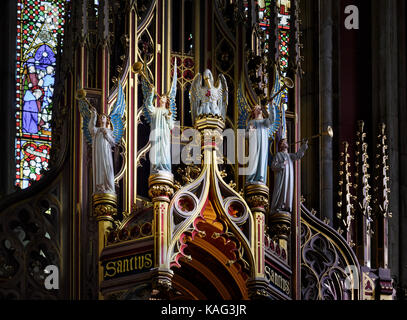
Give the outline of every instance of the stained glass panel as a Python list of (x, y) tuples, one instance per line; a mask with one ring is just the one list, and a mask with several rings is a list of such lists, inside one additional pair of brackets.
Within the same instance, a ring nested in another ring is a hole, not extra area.
[(29, 187), (32, 181), (40, 180), (43, 170), (48, 170), (48, 164), (51, 145), (51, 135), (52, 131), (51, 124), (53, 104), (52, 100), (55, 82), (55, 73), (58, 37), (63, 35), (65, 4), (70, 1), (62, 0), (50, 0), (46, 1), (32, 0), (17, 0), (17, 40), (16, 45), (17, 51), (16, 58), (16, 127), (17, 133), (15, 145), (16, 155), (16, 185), (23, 189)]
[[(279, 31), (279, 36), (280, 70), (282, 75), (285, 76), (287, 75), (288, 65), (289, 52), (290, 34), (289, 32), (290, 28), (290, 20), (291, 16), (290, 14), (291, 8), (291, 4), (290, 0), (277, 0), (278, 13), (279, 23), (278, 27)], [(287, 111), (288, 107), (288, 89), (283, 91), (282, 100), (282, 108)]]

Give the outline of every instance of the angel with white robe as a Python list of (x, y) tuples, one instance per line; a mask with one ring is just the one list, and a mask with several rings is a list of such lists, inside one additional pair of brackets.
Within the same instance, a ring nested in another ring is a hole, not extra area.
[[(171, 172), (171, 131), (174, 127), (174, 124), (176, 120), (176, 100), (175, 102), (177, 86), (177, 62), (175, 58), (174, 67), (174, 71), (171, 89), (170, 89), (169, 93), (159, 96), (155, 92), (154, 88), (144, 76), (141, 78), (142, 88), (144, 99), (143, 110), (144, 116), (149, 124), (151, 129), (150, 136), (151, 149), (150, 150), (150, 174), (162, 172)], [(157, 95), (160, 101), (154, 106), (154, 99)]]
[(119, 81), (118, 93), (118, 97), (110, 115), (102, 114), (98, 114), (96, 110), (89, 102), (86, 98), (83, 90), (83, 97), (79, 97), (79, 109), (83, 119), (83, 130), (85, 138), (92, 147), (93, 186), (93, 190), (94, 194), (104, 193), (115, 194), (115, 184), (114, 169), (112, 153), (112, 148), (120, 142), (124, 133), (124, 127), (123, 118), (126, 106), (125, 102), (123, 89)]
[(270, 128), (275, 121), (276, 116), (276, 112), (270, 112), (268, 118), (264, 118), (262, 109), (260, 105), (256, 105), (253, 110), (252, 120), (249, 121), (248, 126), (247, 135), (249, 139), (249, 161), (248, 174), (246, 178), (246, 183), (261, 183), (265, 184), (267, 181), (267, 167), (268, 161), (269, 139), (269, 134)]
[(195, 77), (192, 83), (189, 95), (191, 104), (192, 119), (195, 123), (195, 119), (201, 115), (208, 115), (221, 116), (225, 121), (228, 102), (228, 88), (226, 79), (224, 75), (220, 74), (217, 82), (215, 85), (212, 72), (208, 69), (203, 73), (204, 82), (204, 86), (202, 86), (202, 76), (199, 72)]
[[(264, 111), (260, 104), (258, 104), (252, 109), (243, 94), (242, 85), (238, 89), (238, 94), (237, 98), (239, 110), (239, 128), (246, 129), (246, 137), (248, 137), (249, 151), (249, 162), (246, 171), (247, 176), (246, 181), (247, 184), (267, 184), (267, 171), (269, 147), (269, 139), (274, 139), (274, 134), (279, 128), (281, 120), (281, 116), (279, 111), (279, 107), (281, 100), (281, 94), (277, 94), (271, 103), (267, 105)], [(279, 79), (277, 76), (274, 92), (278, 92), (279, 88)], [(249, 121), (249, 116), (252, 119)]]
[(274, 172), (274, 185), (270, 211), (272, 213), (280, 211), (292, 212), (292, 206), (295, 178), (293, 162), (299, 160), (304, 156), (305, 152), (308, 148), (308, 141), (306, 140), (297, 153), (288, 153), (288, 144), (286, 139), (282, 139), (279, 144), (279, 150), (273, 158), (271, 167)]

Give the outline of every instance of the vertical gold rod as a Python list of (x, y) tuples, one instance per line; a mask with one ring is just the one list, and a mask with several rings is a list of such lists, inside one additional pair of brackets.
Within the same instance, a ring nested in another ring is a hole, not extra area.
[[(138, 95), (138, 89), (136, 75), (132, 73), (129, 73), (129, 82), (128, 86), (129, 100), (130, 101), (128, 110), (129, 114), (129, 119), (133, 121), (127, 125), (127, 158), (136, 158), (137, 154), (137, 139), (138, 133), (137, 129), (138, 125), (137, 113), (138, 101), (137, 97)], [(137, 14), (133, 6), (130, 12), (129, 17), (129, 48), (130, 56), (129, 54), (130, 64), (134, 63), (137, 59), (138, 48), (137, 43), (138, 36), (137, 29)], [(127, 192), (126, 211), (131, 212), (132, 201), (136, 202), (137, 194), (137, 166), (127, 166), (127, 175), (126, 188)], [(130, 134), (132, 129), (134, 130), (134, 135)], [(130, 108), (130, 106), (137, 106), (134, 108)], [(133, 193), (129, 192), (132, 188)]]
[(155, 243), (154, 241), (155, 249), (155, 257), (154, 261), (156, 268), (167, 268), (167, 256), (168, 236), (169, 238), (168, 231), (167, 215), (169, 202), (160, 200), (154, 200), (153, 208), (154, 208), (154, 217), (155, 237), (154, 235)]
[(114, 221), (113, 217), (117, 215), (117, 196), (114, 194), (92, 194), (92, 213), (96, 218), (98, 225), (98, 285), (99, 289), (98, 292), (98, 296), (99, 300), (103, 300), (104, 298), (101, 291), (101, 285), (104, 279), (103, 267), (100, 261), (100, 258), (105, 245), (106, 234), (112, 226)]
[(264, 247), (264, 241), (265, 219), (265, 214), (259, 211), (254, 211), (255, 226), (256, 230), (255, 231), (255, 258), (256, 264), (255, 271), (256, 269), (255, 278), (264, 277), (265, 273), (264, 272), (265, 263), (264, 254), (265, 256)]
[(200, 68), (200, 37), (198, 37), (201, 23), (200, 22), (200, 13), (201, 7), (200, 5), (201, 1), (194, 1), (195, 7), (195, 17), (194, 15), (195, 21), (194, 39), (195, 43), (195, 74), (199, 72)]
[(171, 6), (169, 1), (166, 1), (164, 10), (163, 14), (166, 14), (165, 18), (166, 24), (165, 30), (164, 30), (166, 35), (165, 50), (165, 58), (164, 60), (166, 65), (167, 87), (165, 88), (165, 92), (169, 91), (171, 87), (171, 76), (172, 78), (171, 69), (171, 30), (172, 26), (171, 21), (171, 14), (172, 14), (171, 10)]
[[(293, 299), (297, 300), (301, 300), (301, 258), (300, 254), (301, 250), (300, 236), (301, 216), (301, 204), (300, 200), (301, 196), (301, 185), (300, 181), (301, 173), (301, 166), (300, 161), (297, 161), (295, 165), (296, 174), (295, 178), (296, 180), (294, 198), (294, 210), (292, 216), (292, 232), (291, 243), (293, 262), (292, 264), (293, 268), (293, 290)], [(295, 88), (295, 137), (296, 141), (300, 140), (301, 133), (300, 118), (300, 79), (297, 73), (294, 78), (296, 83)], [(296, 151), (298, 151), (299, 145), (296, 146)]]
[[(105, 245), (105, 234), (108, 229), (108, 228), (112, 226), (112, 224), (110, 221), (102, 220), (98, 220), (98, 255), (99, 259), (103, 250)], [(100, 259), (98, 262), (98, 284), (99, 282), (98, 299), (100, 300), (104, 300), (104, 297), (100, 289), (101, 284), (104, 278), (103, 269), (103, 267), (100, 261)]]

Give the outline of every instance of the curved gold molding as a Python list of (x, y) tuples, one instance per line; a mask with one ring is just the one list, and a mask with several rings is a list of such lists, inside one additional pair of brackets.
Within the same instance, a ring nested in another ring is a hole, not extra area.
[[(251, 276), (254, 276), (254, 264), (255, 259), (254, 250), (254, 221), (249, 207), (241, 195), (224, 182), (218, 168), (218, 163), (216, 147), (216, 142), (203, 147), (203, 156), (204, 160), (200, 176), (195, 181), (179, 190), (175, 195), (170, 203), (169, 210), (175, 206), (175, 200), (182, 194), (198, 186), (203, 184), (203, 189), (201, 192), (198, 205), (182, 223), (174, 230), (175, 226), (172, 220), (172, 215), (168, 214), (168, 224), (172, 232), (169, 243), (167, 261), (168, 267), (179, 253), (177, 250), (177, 243), (179, 246), (180, 237), (187, 231), (195, 231), (193, 223), (200, 215), (208, 200), (211, 194), (211, 202), (214, 206), (215, 211), (223, 222), (225, 227), (224, 233), (235, 236), (238, 240), (247, 256)], [(246, 222), (249, 223), (249, 227), (248, 238), (232, 220), (225, 208), (222, 195), (225, 191), (233, 197), (241, 202), (249, 214)], [(215, 135), (218, 130), (224, 126), (224, 122), (220, 118), (212, 117), (205, 117), (197, 120), (196, 126), (202, 131), (210, 130)], [(242, 253), (239, 249), (239, 258), (243, 258)]]

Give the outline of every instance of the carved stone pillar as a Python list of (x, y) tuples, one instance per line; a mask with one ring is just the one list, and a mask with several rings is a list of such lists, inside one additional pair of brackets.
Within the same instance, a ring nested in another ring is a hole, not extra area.
[(174, 179), (172, 173), (161, 172), (157, 174), (150, 175), (148, 182), (149, 182), (149, 195), (152, 199), (153, 204), (154, 226), (154, 266), (155, 268), (153, 272), (153, 289), (157, 290), (160, 292), (167, 292), (172, 286), (172, 280), (173, 272), (170, 270), (169, 263), (167, 256), (168, 244), (170, 233), (168, 221), (168, 208), (171, 198), (174, 193)]
[(391, 275), (391, 271), (388, 269), (379, 268), (377, 272), (379, 277), (378, 283), (379, 297), (380, 300), (394, 300), (394, 297), (395, 293), (393, 289), (393, 281)]
[(254, 243), (255, 271), (255, 278), (250, 280), (248, 283), (249, 294), (251, 299), (256, 299), (268, 297), (267, 291), (268, 283), (265, 277), (265, 248), (264, 244), (265, 234), (265, 217), (266, 209), (268, 206), (268, 200), (269, 188), (263, 184), (250, 184), (245, 187), (245, 196), (247, 203), (248, 203), (253, 215), (255, 224), (254, 229), (255, 236)]
[(225, 127), (225, 124), (222, 118), (222, 117), (214, 115), (200, 115), (196, 121), (195, 125), (198, 130), (202, 132), (207, 129), (210, 130), (216, 130), (222, 132)]
[(288, 258), (288, 241), (290, 236), (291, 228), (291, 213), (284, 211), (279, 211), (272, 213), (269, 222), (270, 228), (270, 233), (273, 240), (277, 242), (282, 249), (286, 251), (286, 262)]
[[(105, 240), (108, 229), (112, 227), (114, 222), (114, 218), (117, 214), (117, 196), (114, 194), (110, 194), (106, 193), (104, 194), (94, 194), (92, 197), (92, 203), (93, 213), (96, 218), (98, 225), (98, 256), (100, 257), (102, 251), (105, 246), (106, 241)], [(100, 262), (98, 267), (99, 275), (99, 287), (103, 279), (103, 268)], [(102, 295), (99, 290), (99, 299), (103, 299)]]
[(204, 115), (197, 118), (195, 125), (200, 132), (202, 137), (202, 154), (203, 164), (210, 164), (212, 160), (212, 151), (216, 149), (216, 160), (218, 164), (223, 163), (223, 156), (222, 151), (218, 148), (223, 142), (223, 138), (222, 133), (225, 127), (225, 124), (221, 116), (208, 115)]

